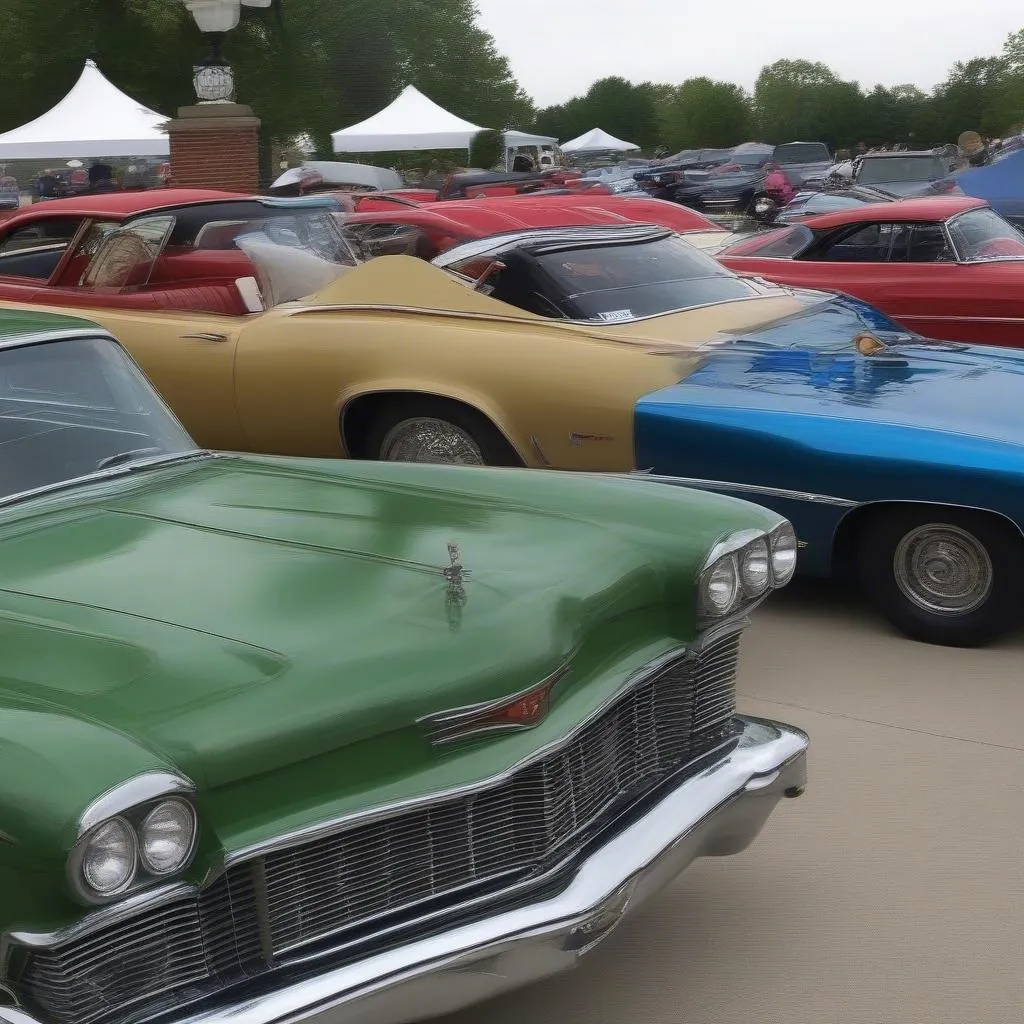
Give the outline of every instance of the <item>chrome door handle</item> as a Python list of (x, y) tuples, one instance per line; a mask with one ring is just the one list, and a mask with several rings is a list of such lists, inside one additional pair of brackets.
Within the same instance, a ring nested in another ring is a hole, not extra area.
[(215, 333), (198, 333), (194, 334), (189, 334), (181, 336), (181, 340), (201, 340), (213, 342), (226, 342), (228, 339), (228, 335)]

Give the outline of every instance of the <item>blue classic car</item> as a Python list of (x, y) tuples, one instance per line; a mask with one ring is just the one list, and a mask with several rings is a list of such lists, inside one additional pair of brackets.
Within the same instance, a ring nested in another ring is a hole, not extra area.
[(1015, 149), (997, 156), (990, 165), (965, 168), (930, 186), (927, 192), (931, 194), (963, 194), (983, 199), (1007, 220), (1019, 228), (1024, 228), (1024, 149)]
[(1024, 569), (1024, 352), (932, 341), (906, 332), (868, 304), (841, 296), (782, 320), (735, 334), (724, 344), (712, 346), (700, 368), (678, 384), (641, 398), (635, 412), (636, 466), (660, 478), (757, 501), (792, 520), (802, 544), (798, 568), (806, 574), (857, 577), (868, 595), (890, 621), (914, 639), (953, 646), (975, 646), (990, 642), (1022, 618), (1019, 588)]

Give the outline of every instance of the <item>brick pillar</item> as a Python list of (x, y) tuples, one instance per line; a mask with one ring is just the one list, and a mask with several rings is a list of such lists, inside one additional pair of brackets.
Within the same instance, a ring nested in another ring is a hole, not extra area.
[(249, 107), (236, 104), (211, 103), (179, 108), (178, 117), (167, 124), (166, 129), (170, 138), (170, 160), (175, 187), (220, 189), (255, 194), (259, 189), (259, 122)]

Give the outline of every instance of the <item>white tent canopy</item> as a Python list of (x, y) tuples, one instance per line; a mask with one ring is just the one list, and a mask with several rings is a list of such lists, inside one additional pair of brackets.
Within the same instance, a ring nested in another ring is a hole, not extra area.
[(91, 158), (125, 156), (168, 156), (170, 139), (161, 128), (169, 118), (144, 107), (118, 89), (104, 77), (93, 61), (88, 60), (75, 86), (55, 107), (33, 121), (0, 135), (0, 159)]
[(503, 133), (504, 144), (506, 149), (514, 149), (520, 147), (543, 146), (553, 146), (557, 144), (558, 138), (522, 132), (515, 130), (508, 130)]
[(640, 150), (640, 147), (632, 143), (624, 141), (613, 136), (599, 128), (596, 128), (582, 135), (561, 145), (561, 149), (565, 153), (596, 152), (623, 152)]
[(442, 108), (412, 86), (407, 86), (390, 105), (366, 120), (332, 134), (334, 152), (341, 153), (380, 152), (443, 149), (469, 149), (475, 136), (484, 129), (458, 117)]

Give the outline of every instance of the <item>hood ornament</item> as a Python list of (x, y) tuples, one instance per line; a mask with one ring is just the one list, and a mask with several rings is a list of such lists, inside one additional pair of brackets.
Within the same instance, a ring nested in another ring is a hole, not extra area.
[(467, 597), (464, 584), (471, 574), (462, 564), (460, 548), (456, 543), (448, 542), (447, 547), (450, 564), (442, 570), (447, 583), (446, 602), (446, 610), (450, 628), (453, 632), (461, 626), (462, 610), (466, 603)]

